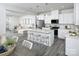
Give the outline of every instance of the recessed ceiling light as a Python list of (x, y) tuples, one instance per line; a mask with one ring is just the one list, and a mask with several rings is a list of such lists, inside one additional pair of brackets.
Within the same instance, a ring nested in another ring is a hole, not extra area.
[(37, 5), (36, 7), (39, 8), (41, 6)]
[(45, 3), (45, 5), (48, 5), (48, 3)]

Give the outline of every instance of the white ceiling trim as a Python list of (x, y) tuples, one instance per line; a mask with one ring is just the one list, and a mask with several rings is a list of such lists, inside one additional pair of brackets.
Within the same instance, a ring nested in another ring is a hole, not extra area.
[(44, 3), (8, 3), (3, 5), (6, 5), (6, 9), (18, 12), (20, 12), (28, 14), (38, 14), (48, 12), (55, 10), (60, 10), (72, 8), (74, 7), (74, 4), (72, 3), (46, 3), (48, 4)]

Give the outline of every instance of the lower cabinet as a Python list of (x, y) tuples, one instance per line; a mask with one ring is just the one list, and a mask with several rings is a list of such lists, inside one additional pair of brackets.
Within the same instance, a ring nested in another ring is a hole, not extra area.
[(31, 31), (28, 31), (28, 40), (34, 41), (45, 45), (47, 46), (51, 46), (54, 42), (54, 32), (50, 33), (44, 33)]
[(68, 34), (68, 30), (64, 29), (58, 29), (58, 38), (65, 39), (66, 39), (66, 37)]
[(69, 56), (79, 56), (79, 37), (74, 36), (76, 37), (73, 36), (68, 37), (66, 38), (65, 49), (65, 54)]

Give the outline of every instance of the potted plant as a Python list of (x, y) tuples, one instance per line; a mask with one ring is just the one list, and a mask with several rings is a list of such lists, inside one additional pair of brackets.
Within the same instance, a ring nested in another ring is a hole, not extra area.
[(16, 43), (15, 39), (10, 38), (6, 38), (6, 40), (2, 45), (8, 50), (6, 51), (5, 52), (0, 54), (0, 56), (6, 56), (11, 54), (14, 50), (16, 46), (15, 42)]
[(16, 43), (15, 39), (9, 38), (7, 38), (4, 44), (5, 47), (9, 48), (13, 46), (14, 46), (15, 42)]

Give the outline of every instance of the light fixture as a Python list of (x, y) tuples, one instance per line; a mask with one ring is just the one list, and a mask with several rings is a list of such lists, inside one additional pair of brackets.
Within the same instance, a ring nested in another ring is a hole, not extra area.
[(41, 6), (37, 5), (36, 8), (39, 8)]
[(45, 5), (48, 5), (48, 3), (45, 3)]

